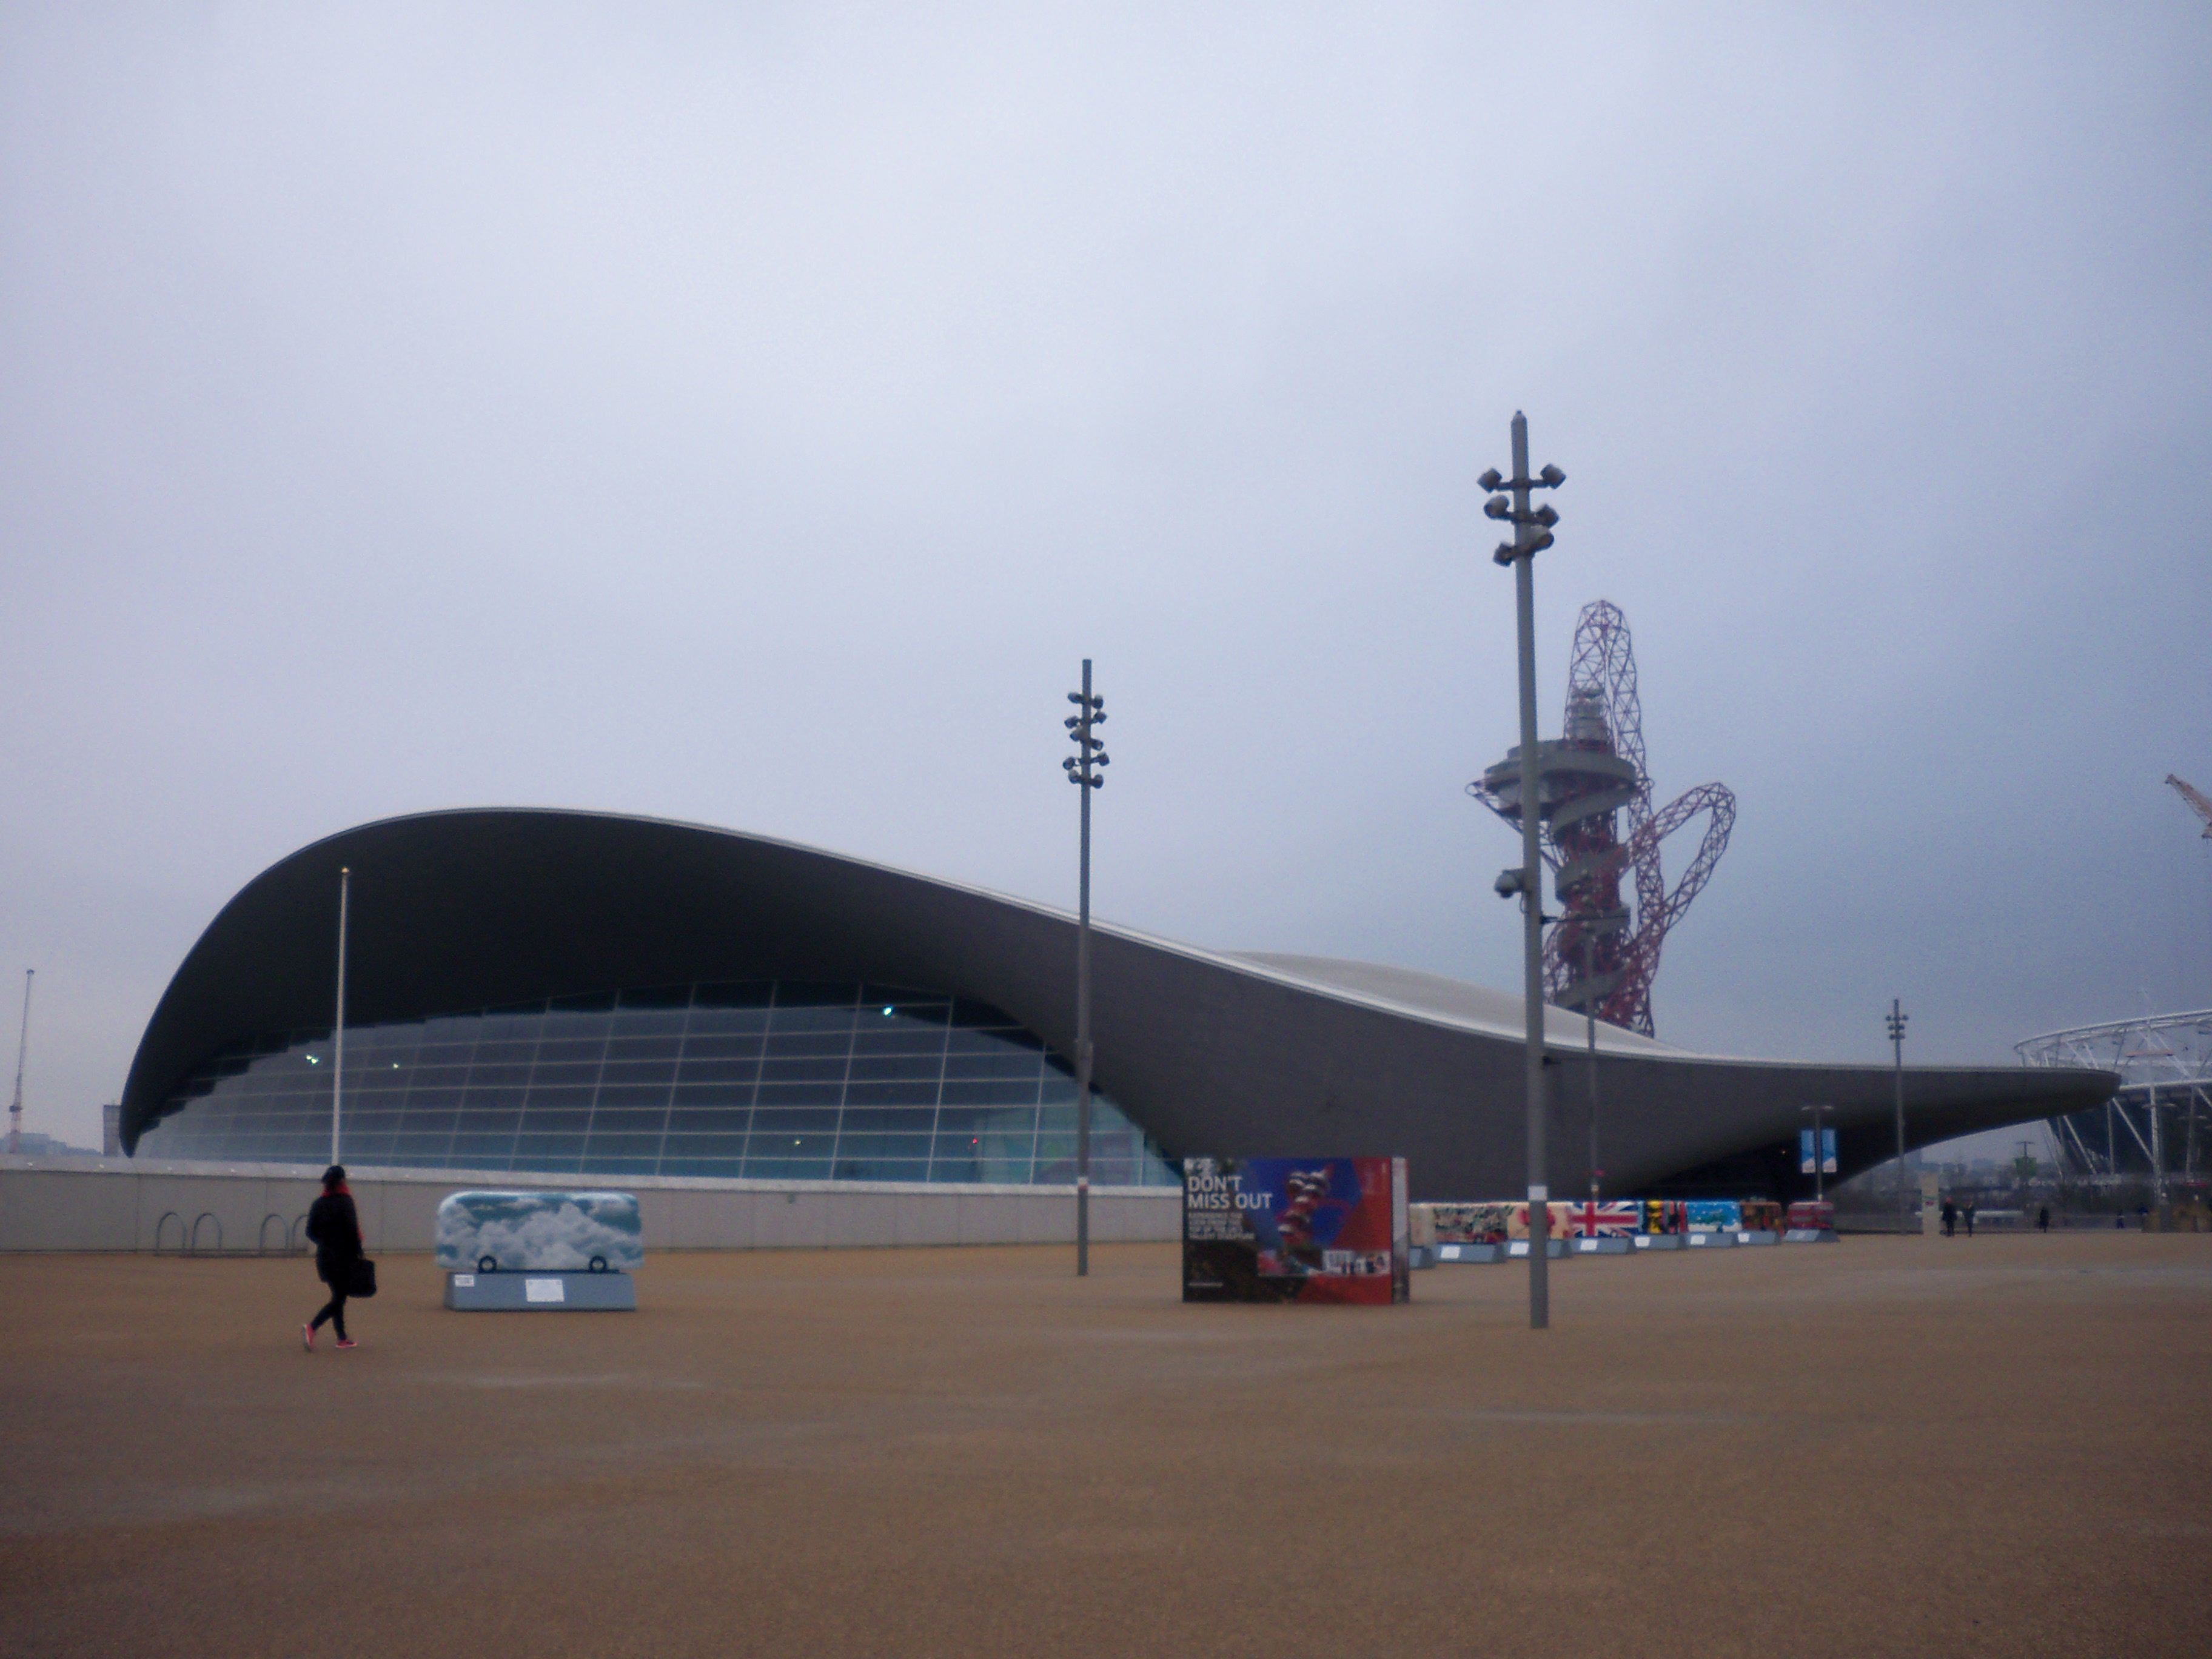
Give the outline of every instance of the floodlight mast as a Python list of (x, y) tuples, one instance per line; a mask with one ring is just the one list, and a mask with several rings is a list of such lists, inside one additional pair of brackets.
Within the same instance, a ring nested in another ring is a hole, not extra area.
[(19, 1044), (18, 1063), (9, 1115), (7, 1152), (11, 1156), (20, 1154), (23, 1109), (23, 1091), (27, 1043), (27, 1020), (35, 969), (27, 969)]
[(1068, 701), (1079, 704), (1079, 713), (1063, 721), (1078, 751), (1064, 759), (1062, 767), (1070, 782), (1080, 787), (1080, 805), (1076, 1066), (1077, 1095), (1077, 1276), (1088, 1276), (1091, 1044), (1090, 1032), (1091, 972), (1090, 872), (1091, 860), (1091, 799), (1092, 792), (1103, 787), (1103, 769), (1109, 761), (1092, 728), (1106, 720), (1103, 697), (1092, 695), (1092, 659), (1083, 660), (1081, 691), (1068, 693)]
[(1893, 1079), (1897, 1167), (1896, 1183), (1900, 1220), (1905, 1209), (1905, 1195), (1906, 1146), (1902, 1063), (1902, 1046), (1910, 1017), (1901, 1010), (1901, 999), (1893, 998), (1893, 1008), (1885, 1018), (1893, 1050)]
[(1548, 1328), (1548, 1188), (1544, 1039), (1540, 757), (1537, 744), (1533, 597), (1533, 556), (1553, 544), (1558, 514), (1550, 506), (1531, 510), (1530, 491), (1564, 483), (1565, 474), (1549, 464), (1534, 478), (1529, 475), (1526, 415), (1517, 410), (1511, 422), (1512, 477), (1505, 480), (1492, 468), (1477, 480), (1492, 495), (1485, 507), (1485, 515), (1515, 526), (1515, 539), (1496, 548), (1494, 562), (1514, 568), (1519, 677), (1521, 880), (1510, 887), (1503, 877), (1497, 884), (1501, 896), (1517, 891), (1523, 908), (1525, 1074), (1530, 1328)]

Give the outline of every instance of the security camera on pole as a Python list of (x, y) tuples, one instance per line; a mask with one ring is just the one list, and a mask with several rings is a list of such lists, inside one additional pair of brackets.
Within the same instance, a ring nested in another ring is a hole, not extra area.
[(1066, 757), (1062, 765), (1070, 781), (1080, 787), (1080, 856), (1077, 995), (1077, 1274), (1087, 1277), (1091, 1045), (1090, 1035), (1091, 961), (1090, 936), (1091, 795), (1104, 782), (1101, 771), (1109, 762), (1092, 729), (1106, 721), (1103, 697), (1091, 694), (1091, 659), (1082, 660), (1082, 690), (1068, 694), (1068, 700), (1079, 705), (1079, 713), (1064, 722), (1078, 748), (1078, 754)]
[(1504, 479), (1493, 467), (1477, 480), (1491, 495), (1485, 515), (1515, 526), (1515, 540), (1497, 547), (1494, 560), (1515, 572), (1519, 665), (1520, 796), (1523, 860), (1520, 869), (1505, 871), (1494, 884), (1501, 896), (1520, 896), (1524, 915), (1525, 1068), (1531, 1329), (1548, 1328), (1548, 1203), (1542, 966), (1540, 758), (1537, 742), (1533, 603), (1533, 556), (1553, 544), (1558, 514), (1549, 504), (1531, 511), (1529, 493), (1535, 489), (1556, 489), (1565, 478), (1559, 468), (1547, 465), (1534, 478), (1528, 475), (1526, 415), (1516, 411), (1511, 423), (1513, 477)]

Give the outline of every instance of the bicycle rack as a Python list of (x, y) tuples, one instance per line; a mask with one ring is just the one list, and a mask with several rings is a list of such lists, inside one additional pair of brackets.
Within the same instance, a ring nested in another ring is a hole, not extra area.
[(305, 1249), (304, 1230), (307, 1219), (307, 1215), (303, 1212), (293, 1219), (287, 1230), (287, 1249), (293, 1253), (302, 1253)]
[(211, 1212), (202, 1212), (194, 1221), (191, 1231), (191, 1254), (201, 1254), (200, 1237), (201, 1223), (212, 1221), (215, 1224), (216, 1232), (215, 1249), (219, 1254), (223, 1247), (222, 1225), (219, 1218)]
[(289, 1243), (286, 1223), (281, 1215), (271, 1213), (265, 1216), (261, 1224), (257, 1242), (257, 1254), (269, 1255), (268, 1235), (270, 1224), (276, 1223), (278, 1231), (277, 1252), (283, 1253), (289, 1251)]
[(163, 1213), (157, 1222), (153, 1253), (158, 1255), (163, 1252), (164, 1229), (170, 1221), (176, 1221), (179, 1230), (177, 1249), (180, 1254), (185, 1249), (185, 1224), (179, 1212), (172, 1211)]

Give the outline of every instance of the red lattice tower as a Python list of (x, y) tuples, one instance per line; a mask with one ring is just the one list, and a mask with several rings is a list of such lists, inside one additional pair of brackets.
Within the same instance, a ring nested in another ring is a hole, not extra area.
[[(1546, 860), (1553, 870), (1563, 913), (1546, 941), (1544, 968), (1547, 1000), (1577, 1011), (1594, 1003), (1597, 1018), (1647, 1035), (1653, 1033), (1650, 997), (1665, 937), (1706, 884), (1727, 845), (1735, 811), (1733, 793), (1720, 783), (1702, 784), (1656, 812), (1652, 805), (1630, 630), (1619, 608), (1602, 599), (1585, 607), (1577, 626), (1561, 739), (1540, 744), (1540, 803)], [(1517, 748), (1470, 788), (1474, 794), (1517, 828), (1520, 816)], [(1701, 812), (1711, 817), (1698, 851), (1671, 893), (1667, 890), (1661, 858), (1661, 842)], [(1632, 872), (1636, 898), (1632, 918), (1620, 892), (1624, 874)], [(1625, 836), (1617, 815), (1628, 815)]]

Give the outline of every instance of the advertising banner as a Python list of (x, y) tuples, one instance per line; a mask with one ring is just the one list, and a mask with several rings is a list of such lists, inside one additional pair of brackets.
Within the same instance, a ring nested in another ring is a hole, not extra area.
[(1184, 1301), (1323, 1302), (1388, 1304), (1409, 1299), (1405, 1159), (1374, 1158), (1184, 1159), (1183, 1248)]
[[(1834, 1174), (1838, 1172), (1837, 1149), (1837, 1131), (1832, 1128), (1823, 1128), (1819, 1131), (1821, 1145), (1821, 1174)], [(1800, 1174), (1814, 1174), (1814, 1129), (1803, 1128), (1800, 1130)]]

